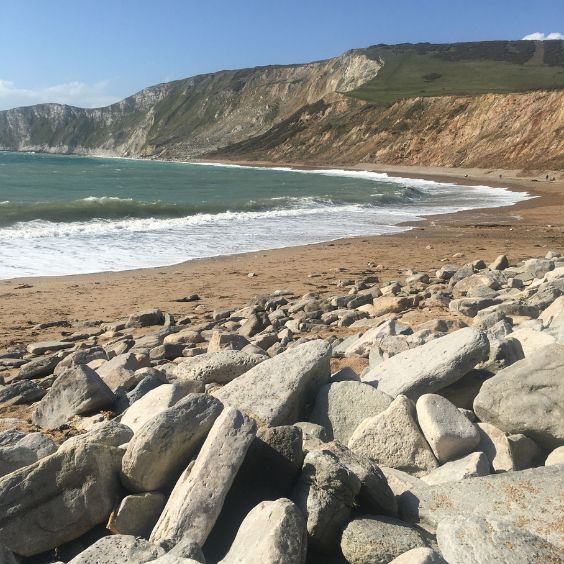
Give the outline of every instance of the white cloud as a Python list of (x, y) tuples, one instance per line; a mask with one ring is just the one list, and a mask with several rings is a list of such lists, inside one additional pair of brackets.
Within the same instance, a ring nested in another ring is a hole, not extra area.
[(524, 40), (535, 40), (539, 41), (548, 40), (564, 40), (564, 34), (557, 32), (553, 32), (546, 34), (540, 32), (536, 32), (527, 35), (522, 38)]
[(41, 87), (33, 89), (18, 87), (14, 82), (0, 79), (0, 110), (20, 106), (31, 105), (41, 103), (56, 103), (67, 104), (82, 107), (101, 107), (117, 102), (120, 98), (109, 94), (109, 81), (102, 81), (91, 84), (77, 81)]

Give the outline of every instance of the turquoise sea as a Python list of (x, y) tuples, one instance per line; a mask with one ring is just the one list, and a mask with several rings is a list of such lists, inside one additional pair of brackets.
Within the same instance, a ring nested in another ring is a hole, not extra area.
[(390, 233), (407, 229), (399, 224), (429, 215), (483, 207), (505, 206), (524, 199), (528, 195), (482, 186), (464, 187), (421, 180), (394, 178), (378, 173), (337, 170), (298, 171), (285, 168), (262, 168), (133, 160), (0, 152), (0, 278), (85, 273), (167, 265), (198, 258), (298, 245), (354, 236)]

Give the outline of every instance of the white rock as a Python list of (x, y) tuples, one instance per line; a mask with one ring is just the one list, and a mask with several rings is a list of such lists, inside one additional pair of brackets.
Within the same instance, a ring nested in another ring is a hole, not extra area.
[(375, 386), (380, 390), (394, 397), (402, 394), (415, 400), (424, 393), (432, 393), (457, 381), (472, 369), (478, 363), (487, 358), (489, 350), (489, 344), (484, 334), (471, 328), (464, 328), (410, 350), (398, 354), (386, 360), (369, 371), (365, 376), (361, 377), (362, 381)]
[(506, 436), (501, 430), (490, 424), (486, 423), (477, 423), (480, 435), (480, 442), (476, 450), (484, 452), (490, 462), (492, 467), (495, 472), (505, 472), (514, 470), (514, 464), (510, 442)]
[(325, 385), (318, 393), (315, 402), (314, 408), (310, 417), (311, 422), (316, 423), (324, 428), (327, 440), (335, 439), (346, 444), (357, 427), (366, 417), (374, 416), (384, 411), (392, 403), (392, 398), (369, 385), (352, 381), (344, 381)]
[(514, 434), (521, 433), (531, 438), (540, 446), (546, 449), (551, 449), (564, 445), (564, 346), (553, 344), (539, 350), (527, 357), (498, 372), (495, 376), (485, 381), (474, 401), (474, 411), (481, 421), (488, 422), (508, 433)]
[(478, 477), (453, 483), (445, 483), (421, 488), (414, 486), (408, 494), (399, 498), (401, 516), (408, 522), (417, 523), (426, 530), (435, 533), (438, 523), (444, 519), (452, 519), (458, 516), (476, 516), (505, 521), (517, 527), (540, 536), (553, 543), (564, 547), (564, 542), (560, 526), (562, 515), (561, 507), (564, 488), (564, 466), (552, 466)]
[(52, 385), (49, 391), (35, 407), (32, 416), (32, 422), (46, 429), (55, 429), (65, 423), (74, 415), (80, 415), (109, 406), (117, 399), (112, 392), (95, 371), (86, 366), (80, 365), (67, 370), (58, 377)]
[(172, 407), (154, 416), (139, 429), (129, 443), (122, 461), (122, 480), (130, 492), (137, 492), (163, 490), (178, 477), (204, 439), (224, 407), (217, 399), (205, 394), (189, 394)]
[(553, 450), (547, 457), (545, 462), (545, 466), (560, 465), (564, 465), (564, 445)]
[(304, 419), (307, 404), (312, 403), (319, 388), (326, 383), (330, 375), (329, 365), (331, 353), (329, 344), (322, 340), (315, 340), (298, 346), (261, 363), (223, 387), (211, 393), (226, 405), (231, 405), (255, 419), (261, 424), (273, 426), (292, 424)]
[(425, 547), (426, 543), (420, 533), (413, 527), (397, 519), (381, 516), (362, 516), (351, 521), (344, 530), (341, 542), (341, 548), (347, 562), (351, 564), (387, 564), (393, 559), (414, 548)]
[(483, 452), (474, 452), (458, 460), (454, 460), (445, 464), (428, 474), (421, 477), (421, 480), (430, 485), (433, 485), (448, 482), (453, 482), (474, 477), (488, 475), (490, 472), (490, 464), (489, 460)]
[(356, 497), (360, 490), (361, 484), (359, 478), (344, 465), (340, 463), (337, 457), (330, 451), (322, 450), (308, 453), (305, 458), (302, 473), (295, 487), (292, 498), (305, 516), (310, 546), (319, 552), (331, 554), (338, 546), (340, 532), (348, 520)]
[(371, 458), (379, 464), (395, 468), (418, 475), (427, 473), (438, 466), (437, 461), (416, 422), (414, 414), (415, 410), (411, 401), (404, 396), (398, 396), (385, 411), (376, 416), (365, 419), (357, 428), (351, 437), (348, 446), (354, 451)]
[(152, 561), (156, 558), (165, 554), (164, 549), (158, 546), (152, 544), (146, 540), (129, 535), (123, 535), (120, 534), (103, 537), (90, 546), (85, 550), (69, 561), (69, 564), (117, 564), (142, 564)]
[(437, 539), (440, 550), (450, 564), (466, 564), (470, 562), (479, 564), (500, 563), (537, 563), (562, 562), (562, 552), (556, 546), (537, 536), (514, 526), (506, 522), (474, 516), (458, 516), (440, 521), (437, 530)]
[(307, 532), (303, 515), (297, 506), (288, 499), (281, 498), (275, 501), (265, 501), (256, 506), (246, 517), (238, 530), (237, 535), (228, 553), (219, 563), (223, 564), (265, 564), (270, 563), (301, 564), (305, 561), (307, 542)]
[(130, 406), (123, 414), (120, 422), (129, 427), (136, 432), (148, 421), (157, 414), (173, 406), (187, 394), (186, 389), (181, 386), (172, 384), (164, 384), (150, 391)]
[(164, 494), (157, 492), (150, 492), (136, 495), (129, 495), (123, 498), (118, 507), (111, 515), (108, 522), (107, 528), (115, 534), (129, 535), (145, 537), (149, 535), (164, 507), (166, 500)]
[(195, 380), (200, 381), (205, 384), (212, 383), (225, 384), (233, 380), (257, 365), (264, 361), (265, 357), (261, 355), (249, 354), (242, 351), (228, 350), (225, 350), (213, 353), (206, 353), (184, 362), (179, 363), (174, 372), (176, 378), (184, 380)]
[(255, 425), (252, 421), (233, 408), (226, 407), (215, 422), (192, 467), (187, 469), (178, 480), (159, 519), (150, 536), (152, 542), (167, 540), (176, 542), (185, 537), (192, 539), (201, 546), (204, 544), (220, 513), (226, 496), (244, 459), (248, 449), (255, 435)]
[(525, 357), (531, 356), (531, 354), (544, 347), (552, 344), (556, 342), (555, 337), (545, 332), (538, 331), (531, 328), (521, 328), (523, 329), (518, 329), (511, 334), (511, 338), (517, 339), (520, 343)]
[(480, 435), (475, 425), (471, 422), (449, 401), (444, 397), (434, 394), (424, 394), (417, 400), (416, 407), (419, 425), (433, 452), (440, 463), (447, 462), (471, 452), (480, 442)]

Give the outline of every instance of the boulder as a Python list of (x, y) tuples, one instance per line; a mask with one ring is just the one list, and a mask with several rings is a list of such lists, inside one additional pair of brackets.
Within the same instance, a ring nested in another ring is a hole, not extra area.
[(151, 534), (150, 541), (157, 542), (167, 540), (177, 542), (184, 537), (190, 538), (200, 545), (204, 544), (220, 513), (226, 496), (244, 459), (248, 449), (255, 435), (255, 424), (234, 408), (226, 407), (216, 420), (197, 457), (195, 463), (184, 472), (177, 482), (158, 521)]
[(385, 477), (392, 492), (398, 499), (404, 493), (415, 488), (423, 488), (427, 484), (420, 479), (412, 475), (397, 469), (381, 466), (380, 468)]
[(67, 370), (57, 378), (45, 396), (36, 406), (33, 412), (32, 419), (33, 423), (47, 429), (55, 429), (67, 422), (73, 415), (80, 415), (111, 406), (116, 397), (95, 371), (86, 366), (81, 365)]
[(144, 327), (164, 324), (165, 319), (163, 314), (161, 310), (157, 309), (150, 309), (152, 310), (147, 310), (130, 315), (126, 323), (126, 328), (139, 328)]
[(239, 527), (249, 512), (263, 501), (272, 501), (290, 496), (295, 482), (301, 471), (304, 457), (302, 445), (302, 433), (296, 426), (263, 427), (258, 429), (241, 466), (225, 499), (221, 513), (204, 547), (206, 557), (212, 561), (217, 561), (224, 557), (234, 541)]
[(291, 424), (304, 419), (307, 405), (312, 403), (319, 388), (326, 383), (330, 375), (329, 365), (331, 350), (326, 341), (316, 340), (302, 344), (261, 363), (223, 387), (212, 392), (223, 404), (233, 406), (254, 418), (261, 424), (273, 426)]
[(73, 436), (62, 443), (59, 449), (66, 449), (77, 446), (86, 442), (93, 442), (108, 446), (112, 446), (116, 447), (121, 446), (129, 442), (133, 436), (133, 431), (127, 426), (115, 420), (110, 420), (96, 426), (91, 430), (84, 434)]
[(560, 296), (549, 306), (540, 313), (538, 319), (543, 323), (543, 327), (549, 327), (556, 318), (564, 313), (564, 296)]
[(208, 353), (218, 352), (224, 350), (241, 350), (250, 343), (245, 337), (236, 334), (228, 333), (223, 333), (219, 331), (214, 331), (209, 342), (207, 350)]
[(504, 521), (517, 528), (537, 535), (555, 544), (564, 547), (561, 530), (561, 496), (564, 489), (564, 466), (550, 466), (473, 478), (454, 483), (450, 482), (421, 488), (416, 486), (409, 491), (400, 496), (400, 513), (406, 521), (415, 523), (431, 532), (435, 532), (439, 521), (450, 520), (462, 515), (475, 516)]
[(507, 269), (510, 265), (508, 259), (506, 255), (500, 255), (489, 265), (489, 269), (494, 270), (503, 270)]
[(376, 463), (398, 469), (418, 475), (425, 474), (438, 466), (437, 461), (419, 428), (415, 419), (415, 410), (411, 401), (404, 396), (398, 396), (385, 411), (376, 416), (366, 418), (357, 428), (349, 440), (348, 446), (353, 451), (373, 459)]
[(428, 545), (417, 530), (400, 520), (388, 517), (367, 515), (356, 518), (347, 525), (343, 532), (341, 542), (341, 549), (348, 563), (353, 564), (385, 564), (409, 550), (416, 548), (422, 548)]
[(549, 449), (564, 445), (564, 346), (554, 344), (537, 351), (528, 357), (500, 371), (493, 377), (485, 382), (474, 401), (474, 411), (481, 420), (492, 424), (510, 434), (521, 433), (529, 437), (542, 447)]
[(249, 354), (241, 351), (229, 350), (223, 350), (218, 352), (205, 354), (195, 357), (189, 361), (181, 362), (176, 368), (173, 375), (178, 379), (199, 381), (205, 384), (211, 383), (226, 384), (249, 370), (264, 361), (265, 357), (261, 355), (253, 354)]
[(117, 391), (118, 399), (114, 407), (116, 413), (121, 413), (141, 398), (150, 391), (164, 384), (164, 377), (155, 370), (147, 368), (146, 369), (142, 369), (136, 373), (136, 377), (141, 375), (141, 371), (147, 371), (139, 382), (131, 391), (124, 393), (124, 390)]
[(153, 561), (154, 559), (164, 555), (166, 551), (161, 547), (157, 546), (145, 540), (131, 535), (117, 534), (103, 537), (90, 546), (70, 561), (69, 564), (141, 564)]
[(412, 298), (397, 296), (382, 296), (373, 300), (373, 305), (372, 312), (374, 317), (382, 316), (391, 313), (400, 313), (405, 311), (414, 306)]
[(475, 425), (471, 422), (450, 402), (442, 396), (434, 394), (424, 394), (417, 400), (416, 407), (419, 425), (424, 435), (439, 463), (444, 463), (469, 453), (480, 443), (480, 435)]
[[(174, 545), (166, 554), (151, 562), (154, 564), (205, 564), (206, 562), (205, 558), (199, 545), (190, 539), (185, 538)], [(163, 543), (166, 547), (170, 546), (170, 543)]]
[[(345, 357), (368, 357), (371, 349), (379, 342), (386, 337), (392, 336), (396, 335), (396, 324), (394, 320), (389, 320), (370, 329), (356, 339), (351, 338), (355, 336), (348, 337), (341, 345), (334, 350), (336, 351), (344, 349), (343, 353)], [(346, 343), (350, 344), (345, 348)]]
[(355, 503), (364, 511), (370, 513), (397, 516), (397, 500), (388, 483), (386, 477), (378, 466), (369, 458), (354, 452), (337, 441), (322, 444), (314, 450), (329, 450), (337, 457), (339, 462), (356, 475), (361, 483), (361, 488)]
[(486, 455), (494, 471), (499, 472), (513, 471), (515, 468), (512, 453), (511, 445), (508, 439), (504, 433), (493, 425), (486, 423), (477, 423), (476, 425), (480, 434), (480, 441), (477, 449)]
[(343, 527), (349, 519), (354, 500), (360, 490), (361, 484), (357, 476), (346, 467), (339, 462), (337, 457), (329, 451), (313, 451), (306, 455), (301, 475), (295, 488), (292, 499), (305, 515), (310, 547), (319, 552), (331, 554), (338, 546), (340, 533)]
[(116, 356), (110, 360), (105, 362), (96, 370), (98, 374), (104, 381), (112, 391), (116, 391), (120, 387), (128, 390), (134, 387), (139, 382), (135, 375), (135, 371), (141, 368), (150, 366), (150, 360), (146, 357), (139, 357), (133, 353), (124, 353)]
[(437, 528), (437, 540), (441, 552), (450, 564), (466, 564), (470, 562), (481, 564), (517, 562), (527, 564), (562, 562), (562, 552), (557, 547), (538, 536), (513, 526), (506, 522), (474, 516), (457, 516), (457, 517), (441, 520)]
[(146, 492), (164, 489), (179, 476), (203, 441), (223, 408), (222, 404), (216, 399), (206, 394), (189, 394), (172, 407), (154, 416), (139, 428), (128, 445), (122, 461), (122, 480), (130, 492)]
[(49, 455), (54, 453), (57, 449), (56, 443), (49, 437), (39, 432), (26, 434), (19, 431), (12, 430), (0, 433), (0, 477), (10, 473), (22, 467), (28, 466)]
[(153, 417), (171, 407), (187, 395), (190, 389), (181, 385), (169, 384), (164, 384), (150, 391), (130, 406), (123, 414), (120, 421), (136, 432), (148, 421)]
[(546, 332), (535, 330), (531, 328), (522, 328), (511, 333), (511, 337), (519, 341), (525, 357), (529, 356), (540, 349), (556, 342), (555, 337)]
[(476, 288), (485, 286), (495, 290), (500, 288), (505, 281), (505, 277), (502, 273), (493, 271), (485, 271), (468, 276), (455, 283), (453, 287), (453, 294), (455, 298), (466, 295), (469, 292)]
[[(68, 368), (82, 364), (87, 364), (96, 360), (107, 360), (108, 358), (105, 350), (101, 347), (96, 346), (85, 349), (79, 349), (69, 354), (62, 359), (54, 357), (57, 363), (53, 372), (58, 375)], [(37, 362), (41, 359), (37, 359)]]
[(405, 352), (396, 355), (370, 370), (361, 380), (375, 386), (381, 391), (395, 397), (401, 394), (415, 400), (422, 394), (435, 392), (457, 381), (470, 371), (474, 366), (488, 357), (489, 344), (484, 334), (471, 328), (464, 328)]
[(377, 415), (384, 411), (392, 403), (392, 398), (386, 394), (366, 384), (353, 381), (344, 381), (329, 384), (323, 387), (316, 396), (314, 408), (310, 417), (310, 421), (323, 427), (328, 441), (334, 439), (346, 444), (357, 427), (365, 418)]
[(54, 352), (67, 349), (74, 347), (74, 343), (70, 342), (56, 341), (46, 341), (42, 342), (31, 343), (27, 347), (27, 351), (31, 354), (35, 356), (46, 354), (44, 353)]
[(468, 317), (476, 317), (480, 311), (490, 307), (501, 303), (501, 299), (486, 297), (468, 297), (464, 298), (455, 299), (449, 302), (449, 310), (450, 312)]
[(281, 498), (275, 501), (266, 501), (259, 504), (249, 513), (241, 525), (234, 541), (228, 553), (219, 563), (223, 564), (263, 564), (270, 563), (301, 564), (305, 561), (307, 544), (307, 532), (303, 515), (297, 506), (288, 499)]
[(54, 548), (79, 537), (95, 526), (106, 521), (116, 501), (119, 490), (118, 470), (121, 463), (122, 452), (118, 449), (94, 443), (86, 443), (75, 448), (61, 450), (29, 466), (20, 469), (0, 479), (0, 542), (14, 552), (23, 556), (31, 556)]
[(50, 356), (45, 356), (34, 359), (21, 366), (16, 377), (17, 380), (36, 378), (46, 376), (53, 373), (58, 364), (61, 362), (61, 358), (55, 354)]
[(142, 493), (144, 494), (130, 495), (124, 497), (118, 507), (114, 510), (110, 516), (107, 527), (113, 534), (130, 535), (138, 537), (147, 537), (156, 523), (164, 507), (167, 498), (161, 493), (157, 492)]
[(0, 406), (5, 407), (12, 405), (17, 405), (35, 402), (43, 398), (47, 392), (45, 388), (34, 381), (26, 380), (15, 381), (5, 386), (0, 386)]
[(564, 465), (564, 445), (553, 450), (547, 457), (545, 462), (545, 466)]
[(474, 452), (460, 459), (448, 462), (426, 475), (421, 476), (421, 480), (430, 485), (459, 481), (465, 479), (480, 476), (484, 476), (490, 474), (490, 462), (486, 455), (482, 452)]
[(522, 470), (541, 465), (544, 458), (546, 456), (544, 450), (542, 449), (531, 439), (522, 434), (515, 434), (507, 437), (510, 445), (511, 455), (515, 470)]

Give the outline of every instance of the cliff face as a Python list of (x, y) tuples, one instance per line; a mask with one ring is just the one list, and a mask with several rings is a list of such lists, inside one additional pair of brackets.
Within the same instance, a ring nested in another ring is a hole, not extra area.
[(315, 102), (332, 92), (345, 92), (355, 89), (375, 76), (382, 65), (377, 61), (369, 58), (361, 51), (350, 51), (338, 58), (302, 65), (262, 67), (233, 71), (224, 71), (159, 85), (144, 90), (118, 103), (105, 108), (85, 109), (55, 104), (45, 104), (0, 112), (0, 150), (33, 151), (124, 156), (192, 157), (263, 133), (304, 106)]
[(307, 162), (319, 164), (345, 164), (363, 162), (392, 164), (459, 167), (542, 168), (564, 170), (564, 91), (551, 92), (541, 91), (520, 94), (488, 95), (465, 97), (451, 96), (402, 100), (387, 108), (376, 106), (340, 95), (329, 97), (300, 111), (265, 134), (210, 155), (216, 158), (263, 160), (278, 162)]
[(107, 108), (86, 109), (54, 104), (45, 104), (0, 112), (0, 150), (49, 152), (176, 159), (207, 158), (348, 165), (363, 162), (410, 165), (564, 169), (564, 41), (499, 41), (455, 44), (378, 45), (345, 53), (337, 58), (306, 64), (223, 71), (150, 87)]

